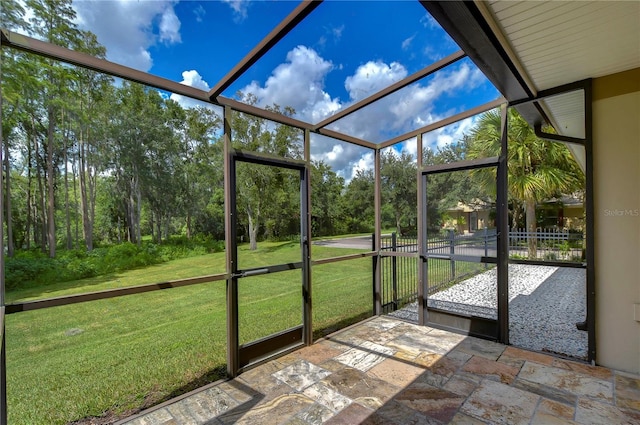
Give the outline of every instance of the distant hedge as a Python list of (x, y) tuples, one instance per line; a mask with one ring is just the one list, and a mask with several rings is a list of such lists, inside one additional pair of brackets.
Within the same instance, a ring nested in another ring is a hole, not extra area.
[(56, 258), (50, 258), (39, 250), (18, 251), (14, 257), (5, 257), (5, 281), (6, 289), (10, 290), (99, 276), (115, 272), (119, 272), (161, 263), (176, 259), (197, 256), (224, 250), (224, 242), (215, 240), (204, 236), (188, 239), (184, 237), (173, 237), (159, 245), (148, 241), (142, 242), (139, 246), (128, 242), (104, 247), (99, 247), (89, 251), (78, 249), (70, 250), (58, 249)]

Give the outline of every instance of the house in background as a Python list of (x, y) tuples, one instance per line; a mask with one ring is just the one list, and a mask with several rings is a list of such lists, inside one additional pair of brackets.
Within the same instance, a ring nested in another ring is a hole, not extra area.
[(485, 228), (490, 229), (495, 228), (495, 206), (488, 202), (478, 199), (468, 204), (459, 201), (455, 207), (446, 209), (443, 215), (443, 229), (453, 229), (459, 234), (469, 234)]
[[(585, 223), (584, 201), (578, 196), (574, 194), (551, 199), (538, 204), (536, 208), (537, 228), (548, 230), (583, 232)], [(442, 228), (455, 230), (459, 234), (473, 233), (484, 228), (491, 229), (495, 227), (495, 206), (488, 202), (478, 199), (468, 204), (459, 201), (455, 207), (446, 208), (443, 213)], [(524, 229), (524, 224), (516, 226)], [(514, 228), (511, 222), (509, 228)]]
[(584, 201), (575, 195), (566, 195), (559, 198), (551, 199), (538, 205), (537, 210), (537, 221), (538, 227), (545, 228), (551, 228), (568, 231), (581, 231), (584, 229), (585, 221)]

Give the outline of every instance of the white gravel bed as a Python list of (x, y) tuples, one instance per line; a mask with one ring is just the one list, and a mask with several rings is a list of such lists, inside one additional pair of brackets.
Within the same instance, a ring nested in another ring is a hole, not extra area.
[[(587, 359), (587, 332), (577, 330), (575, 324), (584, 320), (586, 316), (586, 277), (584, 269), (510, 264), (509, 269), (509, 311), (510, 343), (519, 347), (540, 351), (545, 351), (573, 357)], [(428, 300), (428, 307), (436, 308), (468, 315), (497, 319), (497, 271), (493, 268), (431, 296)], [(417, 321), (417, 303), (413, 303), (389, 315), (411, 320)]]

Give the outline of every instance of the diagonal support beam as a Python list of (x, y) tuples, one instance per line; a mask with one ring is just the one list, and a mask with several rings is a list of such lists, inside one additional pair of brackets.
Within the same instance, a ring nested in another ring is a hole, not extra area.
[(321, 0), (307, 1), (305, 0), (299, 5), (254, 48), (223, 78), (209, 91), (208, 95), (211, 100), (215, 99), (265, 54), (313, 11), (321, 2)]
[(458, 51), (405, 78), (366, 98), (332, 115), (314, 126), (313, 130), (315, 131), (328, 125), (369, 105), (374, 102), (399, 90), (417, 81), (430, 75), (447, 66), (448, 66), (467, 56), (463, 51)]
[(220, 96), (213, 101), (213, 103), (223, 106), (229, 106), (234, 110), (252, 115), (282, 124), (301, 129), (310, 129), (310, 124), (292, 117), (256, 106), (244, 103), (234, 99)]
[(381, 149), (391, 146), (397, 143), (405, 141), (411, 138), (440, 128), (479, 114), (495, 108), (499, 107), (507, 101), (502, 97), (495, 100), (441, 120), (415, 130), (409, 132), (379, 144), (378, 147)]
[(87, 54), (75, 51), (7, 30), (1, 29), (2, 45), (57, 60), (107, 74), (116, 77), (140, 83), (159, 89), (182, 95), (205, 102), (210, 102), (205, 91), (179, 83), (103, 59), (97, 58)]
[(317, 133), (343, 141), (354, 144), (364, 147), (374, 149), (378, 146), (374, 143), (352, 136), (346, 135), (342, 133), (335, 131), (327, 129), (320, 129)]

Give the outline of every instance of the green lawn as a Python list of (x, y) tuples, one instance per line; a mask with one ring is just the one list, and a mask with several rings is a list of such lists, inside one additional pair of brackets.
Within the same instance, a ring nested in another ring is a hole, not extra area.
[[(225, 369), (226, 330), (225, 281), (211, 283), (9, 315), (6, 319), (9, 424), (63, 424), (89, 416), (98, 416), (107, 412), (121, 414), (133, 409), (154, 404), (222, 377)], [(357, 321), (371, 314), (371, 258), (353, 260), (313, 267), (314, 333), (320, 335)], [(300, 270), (240, 279), (240, 338), (243, 343), (301, 323)], [(8, 302), (57, 296), (224, 272), (224, 253), (215, 253), (107, 276), (49, 285), (38, 289), (32, 288), (7, 294)], [(239, 249), (244, 268), (290, 262), (299, 256), (299, 245), (294, 243), (264, 243), (253, 253), (245, 245)], [(314, 259), (344, 255), (359, 251), (314, 246)]]

